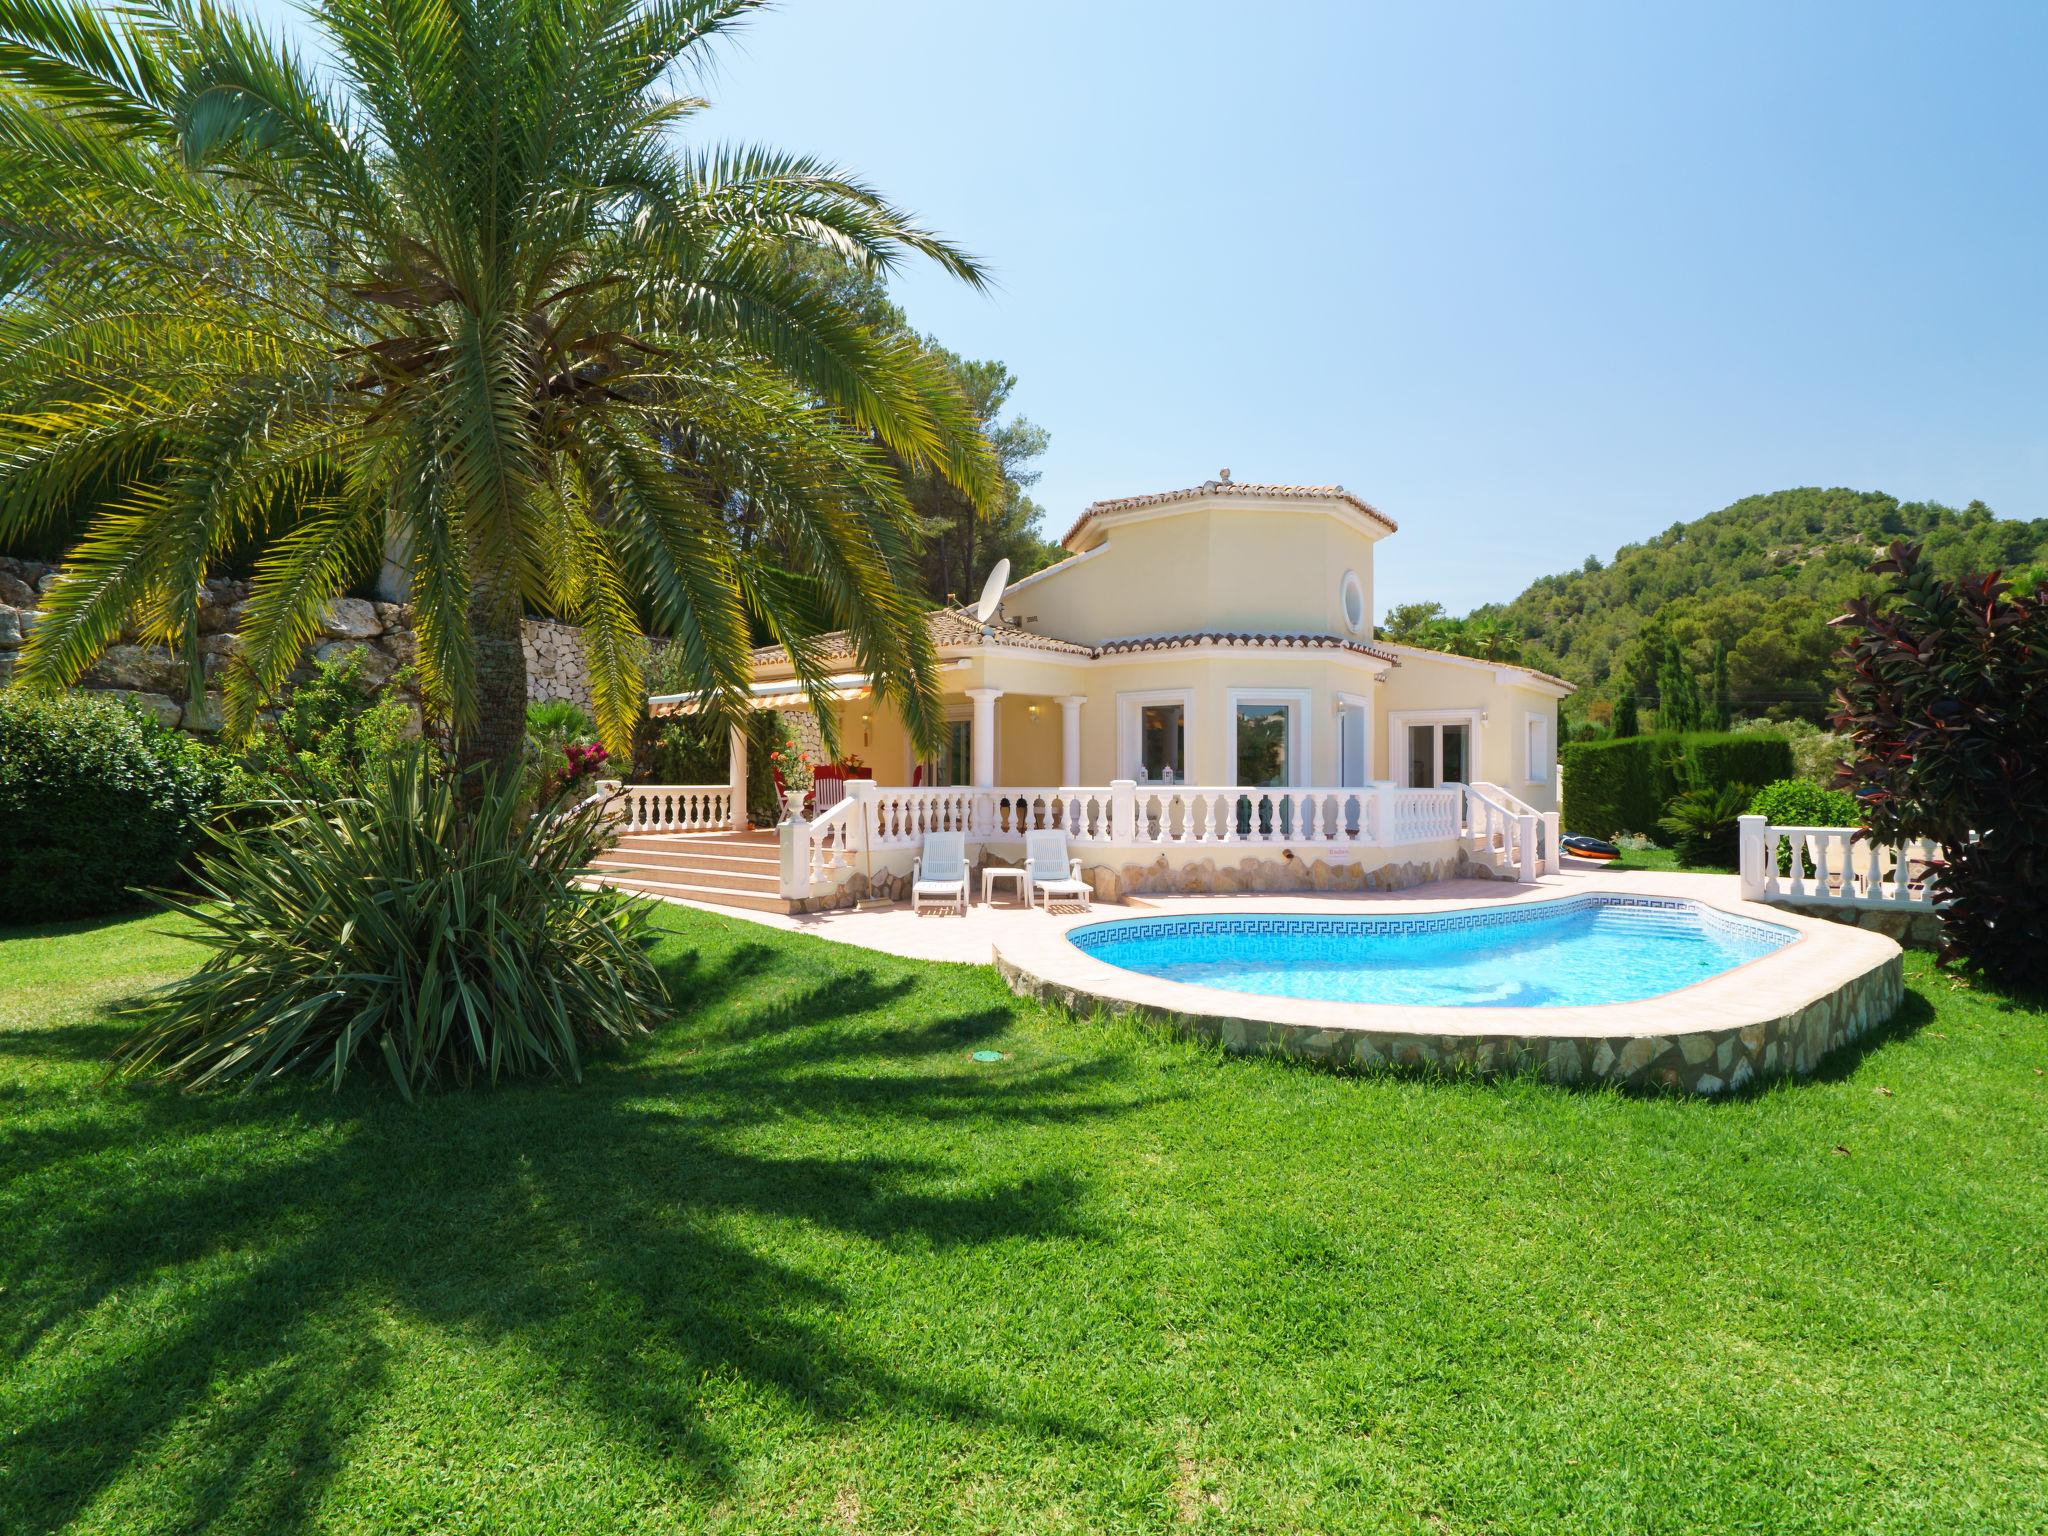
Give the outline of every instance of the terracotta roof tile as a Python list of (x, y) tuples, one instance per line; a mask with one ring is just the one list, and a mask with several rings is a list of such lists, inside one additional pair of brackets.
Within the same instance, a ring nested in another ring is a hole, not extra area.
[(1233, 495), (1261, 500), (1340, 500), (1393, 532), (1398, 526), (1391, 518), (1340, 485), (1305, 486), (1211, 480), (1195, 487), (1100, 501), (1087, 507), (1060, 542), (1069, 548), (1091, 520), (1103, 514), (1194, 499), (1212, 495)]
[[(1037, 634), (1012, 625), (996, 624), (984, 627), (967, 610), (941, 609), (928, 612), (925, 619), (934, 644), (940, 648), (986, 645), (1015, 649), (1044, 651), (1083, 656), (1093, 656), (1091, 647), (1053, 637)], [(854, 654), (850, 635), (846, 631), (832, 631), (816, 638), (824, 656), (841, 657)], [(782, 646), (768, 646), (753, 650), (752, 659), (757, 663), (768, 663), (787, 659)]]
[(1398, 663), (1398, 659), (1393, 653), (1366, 642), (1330, 634), (1233, 632), (1204, 631), (1167, 635), (1129, 637), (1106, 642), (1093, 651), (1097, 657), (1155, 651), (1170, 651), (1208, 645), (1254, 649), (1327, 649), (1340, 650)]

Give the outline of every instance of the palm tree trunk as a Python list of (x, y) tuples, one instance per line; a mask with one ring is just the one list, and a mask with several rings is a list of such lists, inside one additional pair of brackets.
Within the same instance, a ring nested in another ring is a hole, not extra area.
[[(524, 753), (527, 676), (521, 627), (522, 606), (517, 580), (508, 570), (482, 569), (474, 577), (468, 614), (468, 625), (474, 650), (478, 719), (474, 726), (462, 734), (457, 753), (458, 767), (464, 770), (480, 768), (487, 773), (517, 773)], [(481, 774), (468, 776), (480, 786)]]

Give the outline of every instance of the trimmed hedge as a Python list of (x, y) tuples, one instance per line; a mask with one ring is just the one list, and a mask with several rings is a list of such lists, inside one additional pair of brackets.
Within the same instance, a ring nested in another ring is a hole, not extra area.
[(0, 694), (0, 924), (110, 913), (140, 904), (131, 887), (165, 886), (175, 882), (233, 771), (215, 751), (141, 716), (116, 700), (83, 694), (36, 698), (11, 691)]
[(1656, 828), (1673, 800), (1687, 789), (1766, 784), (1793, 775), (1791, 744), (1783, 737), (1754, 732), (1665, 734), (1566, 744), (1559, 753), (1564, 775), (1563, 830), (1606, 839), (1621, 833), (1644, 833)]

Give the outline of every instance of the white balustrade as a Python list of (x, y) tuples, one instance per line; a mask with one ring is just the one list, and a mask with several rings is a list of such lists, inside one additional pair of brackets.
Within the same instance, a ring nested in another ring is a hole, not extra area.
[(611, 812), (620, 833), (673, 833), (724, 830), (733, 826), (733, 791), (731, 785), (622, 785)]
[(1940, 845), (1927, 839), (1912, 840), (1901, 847), (1872, 842), (1857, 828), (1769, 825), (1762, 816), (1743, 816), (1739, 822), (1739, 869), (1744, 899), (1846, 905), (1932, 908), (1937, 905), (1930, 872), (1943, 855)]
[(1057, 828), (1077, 847), (1155, 849), (1248, 846), (1343, 849), (1356, 846), (1454, 840), (1464, 831), (1462, 788), (1411, 790), (1383, 786), (1330, 788), (1209, 786), (1122, 781), (1106, 786), (919, 787), (861, 784), (810, 823), (793, 804), (782, 826), (785, 896), (801, 897), (841, 882), (865, 853), (917, 848), (929, 832), (962, 832), (972, 844), (1020, 844), (1026, 831)]

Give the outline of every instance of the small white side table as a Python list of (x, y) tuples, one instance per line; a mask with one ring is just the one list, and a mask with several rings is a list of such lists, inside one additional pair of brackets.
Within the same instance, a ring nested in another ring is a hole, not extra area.
[(1008, 881), (1013, 887), (1019, 901), (1028, 903), (1028, 888), (1025, 883), (1026, 871), (1021, 867), (985, 866), (982, 872), (982, 882), (981, 899), (984, 906), (991, 904), (993, 888), (998, 880)]

